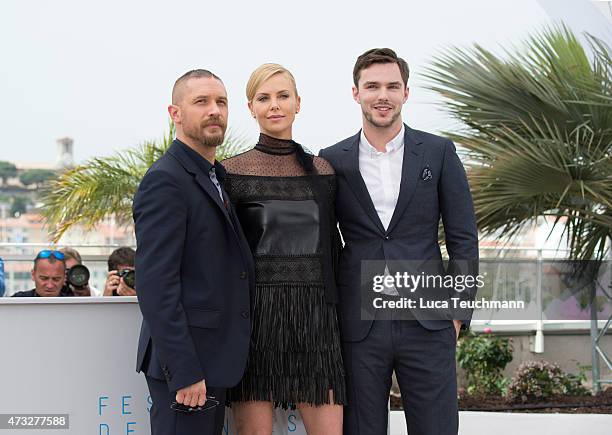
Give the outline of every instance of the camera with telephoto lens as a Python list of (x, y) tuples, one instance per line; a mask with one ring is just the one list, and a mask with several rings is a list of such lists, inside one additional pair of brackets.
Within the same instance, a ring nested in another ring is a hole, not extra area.
[(90, 273), (87, 267), (83, 265), (76, 265), (67, 270), (67, 282), (72, 286), (76, 288), (82, 288), (88, 285), (90, 277)]
[(135, 271), (132, 269), (124, 269), (119, 271), (118, 276), (123, 279), (124, 283), (129, 287), (133, 289), (135, 289)]

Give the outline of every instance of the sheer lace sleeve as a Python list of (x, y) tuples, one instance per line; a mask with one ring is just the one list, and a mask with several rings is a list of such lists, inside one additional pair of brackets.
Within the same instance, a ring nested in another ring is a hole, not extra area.
[(226, 159), (221, 162), (224, 167), (229, 174), (248, 175), (258, 175), (257, 166), (257, 162), (252, 158), (253, 150), (251, 150)]
[[(222, 164), (229, 174), (244, 175), (275, 176), (301, 176), (306, 174), (304, 169), (297, 159), (295, 154), (281, 155), (275, 155), (267, 154), (256, 149), (253, 149), (236, 156), (223, 160)], [(318, 175), (334, 175), (335, 173), (333, 168), (329, 162), (323, 158), (319, 157), (314, 157), (314, 165)]]
[(296, 176), (301, 176), (307, 174), (294, 153), (282, 155), (269, 154), (256, 148), (233, 157), (226, 159), (222, 163), (226, 170), (229, 174), (263, 176), (283, 176), (287, 177)]
[(319, 175), (334, 175), (334, 171), (331, 165), (323, 158), (313, 156), (295, 141), (291, 140), (273, 138), (262, 133), (254, 148), (236, 156), (226, 159), (222, 163), (228, 173), (238, 175), (269, 176), (283, 176), (287, 177), (308, 175), (313, 173)]
[(329, 162), (325, 159), (321, 157), (315, 156), (314, 159), (314, 165), (319, 175), (334, 175), (335, 173), (334, 169), (333, 168)]

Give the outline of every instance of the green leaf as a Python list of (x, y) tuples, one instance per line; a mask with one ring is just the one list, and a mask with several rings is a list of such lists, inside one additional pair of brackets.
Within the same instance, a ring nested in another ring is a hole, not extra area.
[(528, 38), (522, 49), (505, 50), (503, 58), (477, 45), (470, 49), (452, 47), (436, 57), (424, 73), (429, 87), (443, 96), (445, 109), (462, 124), (459, 130), (444, 133), (467, 150), (466, 163), (479, 229), (484, 236), (495, 236), (508, 243), (526, 226), (544, 217), (555, 217), (554, 226), (561, 226), (571, 251), (570, 257), (577, 259), (603, 259), (612, 233), (612, 66), (610, 48), (603, 42), (587, 34), (588, 53), (568, 28), (563, 26), (548, 28)]
[[(126, 225), (132, 222), (132, 200), (140, 182), (151, 165), (164, 154), (172, 142), (174, 135), (174, 125), (170, 124), (169, 132), (159, 142), (147, 141), (134, 148), (119, 152), (109, 157), (93, 158), (86, 163), (65, 172), (47, 185), (42, 194), (42, 212), (53, 241), (57, 242), (66, 231), (75, 224), (81, 224), (90, 229), (108, 216), (113, 215), (119, 225)], [(224, 143), (217, 148), (217, 159), (221, 160), (234, 154), (245, 151), (250, 142), (244, 136), (228, 131)]]

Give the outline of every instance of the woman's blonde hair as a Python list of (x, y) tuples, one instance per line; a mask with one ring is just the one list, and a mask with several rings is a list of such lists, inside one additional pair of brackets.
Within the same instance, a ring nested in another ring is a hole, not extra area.
[(258, 88), (267, 80), (274, 75), (279, 74), (285, 74), (290, 80), (294, 89), (295, 95), (298, 96), (297, 88), (295, 80), (291, 72), (281, 65), (273, 63), (263, 64), (253, 71), (247, 83), (246, 92), (247, 100), (251, 103), (256, 93)]

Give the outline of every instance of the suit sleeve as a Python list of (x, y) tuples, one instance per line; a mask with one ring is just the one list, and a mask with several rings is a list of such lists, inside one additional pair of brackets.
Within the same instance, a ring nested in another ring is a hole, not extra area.
[[(461, 289), (451, 290), (451, 297), (458, 298), (462, 301), (475, 300), (477, 287), (475, 283), (478, 272), (478, 236), (473, 203), (465, 171), (452, 142), (448, 141), (445, 145), (442, 170), (438, 188), (439, 189), (440, 207), (445, 234), (446, 246), (449, 256), (449, 263), (447, 275), (469, 277), (470, 282)], [(472, 309), (460, 309), (455, 311), (455, 319), (463, 321), (462, 328), (468, 328), (471, 321)]]
[(133, 210), (137, 243), (136, 266), (139, 305), (144, 319), (150, 329), (152, 340), (155, 344), (159, 360), (166, 377), (170, 391), (175, 391), (205, 379), (188, 326), (186, 315), (181, 300), (181, 283), (180, 272), (187, 225), (187, 205), (177, 181), (168, 173), (158, 170), (148, 172), (142, 180), (134, 200)]

